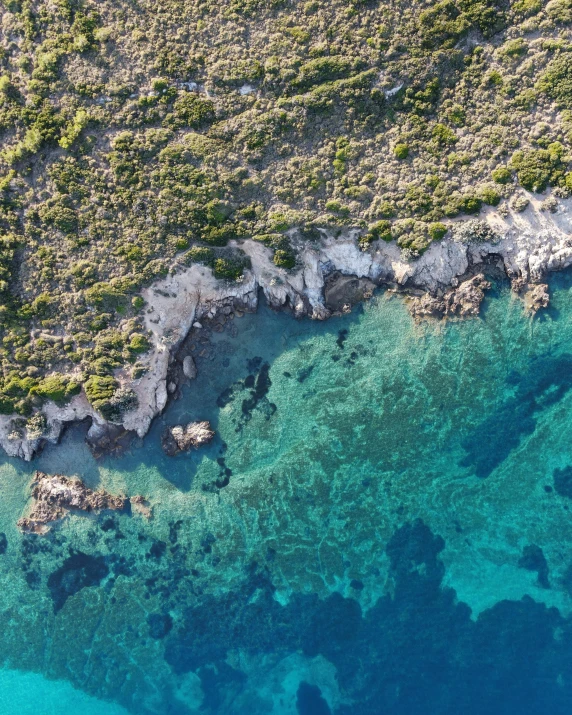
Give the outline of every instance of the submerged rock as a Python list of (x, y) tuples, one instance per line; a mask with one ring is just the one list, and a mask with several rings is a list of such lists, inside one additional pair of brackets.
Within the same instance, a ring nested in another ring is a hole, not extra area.
[(415, 318), (426, 317), (440, 317), (456, 315), (460, 317), (478, 316), (481, 303), (484, 298), (484, 291), (490, 288), (491, 284), (486, 280), (484, 274), (480, 273), (464, 281), (457, 286), (449, 290), (441, 297), (431, 295), (427, 293), (420, 297), (413, 298), (410, 304), (410, 312)]
[(65, 604), (68, 599), (83, 589), (94, 586), (98, 586), (109, 574), (109, 569), (105, 557), (92, 555), (78, 551), (72, 553), (62, 564), (58, 569), (51, 573), (47, 580), (47, 584), (53, 604), (54, 613), (58, 612)]
[(166, 427), (162, 435), (161, 440), (162, 448), (167, 455), (173, 456), (181, 452), (188, 451), (192, 448), (198, 448), (210, 442), (213, 438), (215, 434), (208, 421), (202, 421), (200, 422), (193, 422), (186, 425), (177, 425), (173, 427)]
[(140, 514), (146, 518), (149, 519), (153, 518), (153, 508), (150, 503), (147, 499), (141, 495), (135, 495), (130, 498), (130, 502), (132, 511)]
[(34, 502), (32, 509), (27, 517), (23, 517), (16, 523), (22, 531), (33, 533), (45, 533), (48, 529), (48, 523), (64, 518), (70, 511), (96, 512), (107, 509), (114, 510), (124, 510), (127, 504), (127, 500), (123, 495), (116, 496), (102, 490), (94, 491), (85, 486), (82, 481), (76, 478), (69, 478), (61, 474), (49, 475), (37, 470), (32, 485), (32, 495)]

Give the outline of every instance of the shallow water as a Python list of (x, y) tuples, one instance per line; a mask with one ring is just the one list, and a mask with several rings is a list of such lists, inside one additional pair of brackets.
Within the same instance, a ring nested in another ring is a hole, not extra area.
[[(31, 465), (5, 459), (0, 468), (0, 526), (8, 545), (0, 560), (0, 623), (4, 669), (0, 671), (0, 711), (9, 713), (2, 701), (26, 704), (44, 693), (45, 712), (152, 713), (304, 713), (568, 713), (572, 704), (572, 520), (572, 445), (572, 274), (554, 276), (552, 308), (532, 322), (504, 284), (495, 285), (478, 320), (414, 325), (401, 298), (382, 293), (350, 315), (319, 323), (262, 310), (234, 321), (239, 335), (214, 334), (213, 359), (199, 361), (200, 377), (153, 427), (143, 444), (124, 457), (96, 462), (82, 442), (82, 428), (69, 430), (60, 446), (49, 448)], [(149, 497), (154, 515), (150, 522), (138, 515), (71, 516), (45, 536), (21, 536), (14, 524), (26, 508), (33, 469), (80, 475), (90, 486)], [(218, 431), (214, 444), (199, 452), (168, 459), (160, 450), (159, 437), (163, 424), (208, 418)]]

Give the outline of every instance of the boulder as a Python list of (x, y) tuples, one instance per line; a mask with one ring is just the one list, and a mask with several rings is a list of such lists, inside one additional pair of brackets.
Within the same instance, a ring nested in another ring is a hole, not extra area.
[(197, 374), (197, 369), (193, 357), (190, 355), (188, 355), (184, 358), (182, 367), (184, 376), (190, 380), (196, 379)]

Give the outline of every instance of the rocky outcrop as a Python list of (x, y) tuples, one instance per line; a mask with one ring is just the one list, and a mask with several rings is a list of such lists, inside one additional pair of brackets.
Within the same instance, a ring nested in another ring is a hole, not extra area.
[(109, 423), (92, 425), (86, 437), (86, 442), (94, 457), (98, 459), (105, 455), (119, 456), (127, 451), (131, 445), (134, 432), (126, 430), (124, 426)]
[(484, 298), (485, 292), (491, 285), (485, 278), (483, 274), (479, 273), (447, 291), (441, 296), (434, 296), (428, 293), (411, 299), (409, 306), (411, 314), (416, 318), (453, 316), (466, 317), (478, 315), (481, 303)]
[(45, 533), (48, 529), (50, 523), (62, 519), (70, 512), (98, 512), (104, 510), (112, 510), (121, 511), (126, 508), (127, 500), (124, 496), (116, 496), (102, 490), (94, 491), (85, 486), (82, 481), (76, 478), (69, 478), (61, 474), (49, 475), (36, 470), (32, 486), (32, 493), (33, 503), (30, 513), (18, 521), (18, 527), (23, 531), (33, 533)]
[(523, 277), (514, 278), (511, 284), (512, 290), (524, 300), (525, 308), (528, 313), (533, 316), (540, 310), (548, 307), (550, 300), (548, 285), (544, 283), (529, 284)]
[(530, 289), (524, 294), (525, 308), (530, 314), (534, 315), (541, 309), (547, 308), (550, 301), (550, 297), (547, 284), (541, 283), (531, 286)]
[(211, 441), (215, 435), (208, 421), (191, 422), (185, 426), (181, 425), (170, 427), (166, 427), (162, 434), (161, 441), (162, 447), (165, 453), (170, 456), (193, 449), (197, 449)]

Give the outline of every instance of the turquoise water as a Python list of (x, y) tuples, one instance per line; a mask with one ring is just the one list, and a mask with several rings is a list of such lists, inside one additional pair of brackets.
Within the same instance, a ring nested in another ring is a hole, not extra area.
[[(0, 526), (8, 545), (0, 556), (1, 712), (27, 712), (42, 692), (46, 708), (35, 712), (176, 714), (209, 713), (510, 713), (569, 712), (572, 705), (572, 439), (572, 275), (553, 277), (551, 309), (531, 321), (506, 286), (498, 283), (487, 297), (481, 318), (462, 322), (414, 324), (402, 299), (383, 292), (348, 316), (324, 322), (300, 321), (265, 309), (233, 321), (239, 334), (215, 333), (206, 356), (198, 359), (200, 377), (153, 427), (147, 438), (124, 457), (95, 462), (83, 443), (81, 426), (67, 432), (61, 445), (48, 448), (32, 465), (5, 459), (0, 469)], [(14, 525), (27, 506), (30, 477), (35, 469), (80, 475), (91, 487), (146, 496), (154, 509), (152, 520), (134, 515), (71, 516), (45, 536), (22, 536)], [(168, 459), (160, 450), (159, 438), (163, 424), (208, 418), (218, 431), (214, 444), (199, 452)]]

